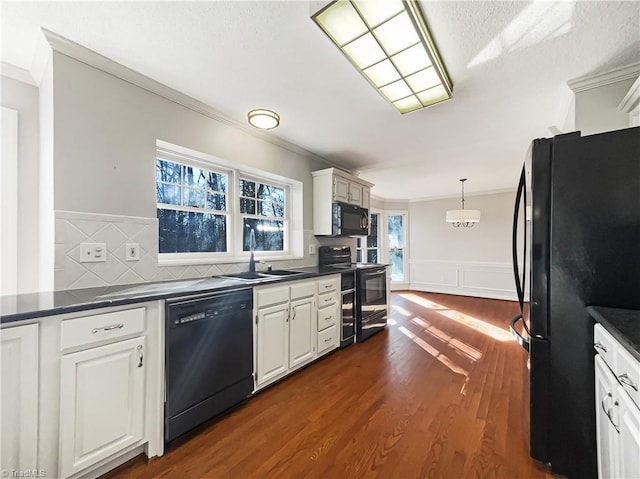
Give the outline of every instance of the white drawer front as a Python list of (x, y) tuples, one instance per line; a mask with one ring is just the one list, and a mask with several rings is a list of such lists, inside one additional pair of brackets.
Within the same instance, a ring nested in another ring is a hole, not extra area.
[(316, 289), (316, 281), (308, 281), (306, 282), (301, 282), (295, 283), (290, 285), (291, 296), (291, 300), (299, 299), (309, 297), (315, 295)]
[(318, 293), (321, 294), (339, 290), (340, 281), (339, 277), (332, 277), (329, 279), (323, 279), (318, 281)]
[(640, 408), (640, 362), (636, 361), (622, 346), (618, 346), (616, 361), (617, 363), (615, 373), (623, 388), (629, 395), (635, 404)]
[(317, 338), (317, 348), (318, 354), (328, 351), (337, 347), (338, 341), (337, 331), (337, 327), (335, 325), (318, 333)]
[(256, 308), (260, 308), (289, 301), (289, 286), (278, 286), (276, 287), (272, 287), (260, 289), (254, 289), (256, 298)]
[(318, 310), (318, 319), (317, 330), (321, 331), (336, 324), (338, 320), (339, 314), (337, 305), (336, 304), (330, 306), (322, 308)]
[(594, 347), (597, 353), (600, 354), (605, 363), (614, 371), (616, 371), (616, 352), (617, 344), (615, 339), (606, 331), (602, 325), (596, 324), (594, 328)]
[(145, 329), (145, 307), (100, 314), (62, 321), (61, 330), (61, 350), (112, 340), (116, 340), (131, 335), (143, 333)]
[(338, 303), (338, 294), (340, 294), (336, 291), (331, 293), (323, 294), (319, 295), (318, 300), (318, 307), (321, 308)]

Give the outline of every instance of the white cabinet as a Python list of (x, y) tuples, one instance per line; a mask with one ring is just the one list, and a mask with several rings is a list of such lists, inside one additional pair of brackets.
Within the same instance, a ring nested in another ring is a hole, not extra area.
[(317, 351), (318, 355), (326, 354), (339, 346), (339, 336), (340, 300), (340, 276), (333, 276), (318, 281), (318, 292), (317, 337)]
[(637, 379), (640, 375), (640, 363), (631, 356), (600, 324), (596, 324), (594, 331), (595, 348), (598, 353), (595, 358), (595, 394), (598, 472), (599, 478), (640, 478), (640, 410), (637, 403)]
[[(58, 469), (60, 477), (67, 477), (92, 470), (125, 452), (148, 441), (146, 418), (148, 364), (150, 358), (147, 349), (146, 307), (137, 307), (129, 309), (106, 312), (97, 310), (97, 314), (69, 318), (61, 321), (59, 347), (60, 352)], [(155, 425), (149, 424), (149, 431), (155, 430)]]
[[(318, 358), (319, 354), (324, 354), (336, 348), (339, 343), (336, 324), (339, 313), (337, 301), (340, 279), (340, 275), (331, 275), (319, 280), (300, 280), (272, 286), (254, 287), (255, 328), (254, 335), (256, 389), (260, 389), (276, 381)], [(332, 298), (325, 307), (318, 307), (318, 299)], [(320, 334), (329, 329), (324, 335), (321, 343)], [(322, 294), (318, 294), (319, 288)]]
[(143, 439), (144, 432), (145, 372), (144, 356), (146, 352), (145, 337), (139, 337), (63, 356), (61, 364), (60, 466), (60, 476), (66, 477), (82, 470)]
[(338, 202), (356, 205), (368, 209), (370, 205), (370, 189), (373, 184), (335, 168), (330, 168), (313, 172), (313, 193), (314, 235), (332, 235), (332, 204)]
[(289, 357), (289, 368), (293, 369), (306, 363), (313, 359), (315, 354), (314, 336), (313, 331), (316, 307), (315, 304), (315, 296), (297, 300), (291, 302), (291, 318), (289, 328), (290, 332), (289, 341), (290, 346)]
[(282, 304), (264, 308), (257, 308), (256, 317), (257, 326), (256, 349), (256, 385), (261, 385), (280, 377), (288, 371), (288, 328), (289, 306), (288, 301)]
[(598, 478), (611, 478), (616, 477), (617, 457), (616, 443), (618, 434), (618, 425), (613, 423), (614, 419), (611, 414), (617, 414), (615, 403), (617, 400), (617, 381), (604, 362), (602, 358), (596, 355), (595, 362), (595, 379), (596, 417)]
[(7, 328), (0, 330), (0, 421), (2, 425), (0, 449), (0, 470), (5, 471), (37, 470), (38, 409), (38, 324), (27, 325)]

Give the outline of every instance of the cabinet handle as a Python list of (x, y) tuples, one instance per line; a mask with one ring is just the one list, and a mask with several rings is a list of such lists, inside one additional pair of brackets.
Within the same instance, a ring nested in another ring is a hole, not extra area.
[(331, 320), (332, 319), (332, 315), (330, 315), (326, 317), (326, 320)]
[(605, 353), (607, 353), (607, 349), (602, 343), (598, 342), (597, 341), (594, 345), (594, 348), (602, 351)]
[(332, 287), (332, 285), (328, 284), (330, 285), (326, 285), (324, 286), (325, 288), (326, 289), (331, 289)]
[(108, 331), (116, 329), (120, 329), (124, 327), (124, 323), (118, 323), (120, 324), (116, 324), (100, 328), (96, 328), (92, 329), (92, 333), (97, 333), (101, 331)]
[(332, 339), (330, 336), (329, 338), (324, 340), (325, 343), (327, 343), (331, 341)]
[(331, 302), (332, 300), (332, 298), (325, 298), (324, 300), (325, 304), (327, 302)]
[(637, 385), (631, 380), (627, 374), (628, 373), (624, 373), (618, 377), (621, 383), (630, 386), (633, 390), (637, 392), (638, 390), (638, 385)]
[(143, 347), (142, 345), (138, 345), (137, 347), (137, 351), (139, 356), (139, 362), (137, 366), (139, 368), (143, 367), (143, 358), (144, 360), (143, 351)]
[(293, 308), (293, 314), (291, 318), (292, 321), (295, 320), (296, 312), (295, 308)]
[(611, 407), (607, 408), (605, 404), (606, 399), (611, 398), (613, 398), (612, 397), (611, 393), (607, 393), (607, 395), (602, 399), (601, 404), (603, 410), (616, 431), (619, 435), (619, 426), (614, 423), (612, 418), (611, 416), (611, 412), (613, 408), (619, 405), (619, 404), (616, 400), (614, 403)]

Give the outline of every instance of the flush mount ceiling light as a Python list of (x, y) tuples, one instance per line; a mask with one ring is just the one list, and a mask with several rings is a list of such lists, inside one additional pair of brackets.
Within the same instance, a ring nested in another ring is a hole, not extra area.
[(280, 116), (276, 113), (270, 110), (264, 109), (253, 109), (248, 114), (248, 122), (253, 126), (257, 128), (264, 129), (271, 129), (275, 128), (279, 126), (280, 120)]
[(455, 227), (465, 226), (466, 227), (473, 227), (475, 223), (479, 222), (481, 213), (479, 210), (466, 210), (464, 207), (465, 202), (464, 195), (464, 182), (468, 180), (464, 178), (459, 180), (462, 186), (462, 197), (461, 201), (462, 205), (462, 209), (458, 210), (450, 210), (446, 212), (446, 221), (450, 223)]
[(413, 0), (338, 0), (331, 3), (311, 17), (378, 92), (397, 108), (400, 113), (406, 113), (450, 99), (452, 95), (452, 84), (447, 74), (417, 3)]

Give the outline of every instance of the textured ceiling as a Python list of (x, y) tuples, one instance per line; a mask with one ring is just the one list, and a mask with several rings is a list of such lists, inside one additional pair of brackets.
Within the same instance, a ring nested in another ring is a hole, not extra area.
[(372, 194), (389, 199), (425, 198), (459, 194), (459, 177), (468, 177), (466, 189), (469, 193), (514, 188), (529, 142), (535, 137), (550, 136), (549, 126), (563, 126), (572, 96), (566, 82), (570, 79), (640, 62), (640, 2), (420, 2), (454, 86), (453, 100), (402, 116), (375, 92), (309, 18), (315, 7), (308, 2), (229, 1), (225, 2), (154, 2), (2, 3), (2, 60), (29, 70), (42, 26), (214, 107), (229, 118), (244, 122), (247, 111), (258, 106), (274, 109), (282, 116), (281, 127), (270, 132), (347, 168), (359, 171), (362, 177), (376, 184)]

